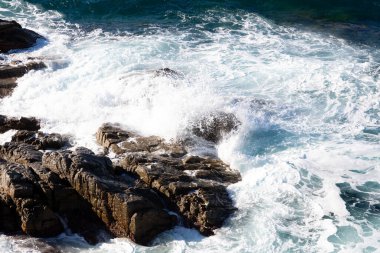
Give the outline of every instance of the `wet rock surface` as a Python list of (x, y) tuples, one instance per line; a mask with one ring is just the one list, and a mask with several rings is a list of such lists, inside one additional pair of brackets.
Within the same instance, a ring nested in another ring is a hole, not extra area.
[(146, 184), (161, 194), (168, 204), (185, 219), (187, 225), (198, 228), (200, 232), (206, 235), (212, 235), (214, 229), (221, 227), (226, 219), (233, 213), (235, 209), (226, 189), (229, 184), (238, 182), (241, 178), (239, 173), (231, 169), (228, 165), (224, 164), (221, 160), (188, 155), (184, 147), (179, 144), (173, 143), (165, 143), (158, 137), (152, 136), (148, 137), (136, 136), (135, 133), (124, 130), (118, 126), (107, 124), (102, 127), (98, 130), (97, 137), (98, 142), (107, 149), (118, 154), (117, 161), (118, 165), (124, 170), (135, 175)]
[(0, 64), (0, 98), (11, 95), (14, 89), (17, 85), (17, 78), (21, 77), (27, 73), (32, 70), (38, 70), (46, 68), (46, 66), (43, 62), (39, 61), (32, 60), (32, 61), (21, 62), (17, 62), (17, 64)]
[(42, 39), (43, 37), (35, 32), (21, 27), (22, 26), (15, 21), (8, 21), (0, 19), (0, 52), (5, 53), (11, 50), (16, 49), (23, 49), (31, 47), (36, 43), (37, 39)]
[(222, 112), (215, 112), (210, 114), (205, 115), (195, 122), (193, 124), (191, 130), (193, 134), (206, 140), (214, 143), (218, 143), (224, 136), (230, 133), (235, 130), (237, 130), (241, 123), (234, 114), (230, 113)]
[(0, 133), (3, 133), (7, 131), (12, 129), (15, 130), (24, 130), (35, 131), (40, 129), (40, 121), (33, 117), (18, 117), (20, 118), (13, 117), (9, 117), (4, 115), (0, 115)]
[[(56, 133), (47, 134), (38, 131), (40, 122), (33, 118), (15, 118), (0, 116), (0, 133), (12, 129), (20, 130), (13, 135), (12, 140), (0, 146), (0, 221), (6, 221), (0, 228), (0, 232), (13, 233), (21, 231), (26, 234), (38, 237), (50, 237), (66, 231), (64, 227), (82, 235), (89, 243), (96, 243), (114, 237), (128, 237), (137, 243), (148, 246), (150, 241), (160, 233), (180, 223), (176, 214), (184, 221), (184, 225), (197, 228), (203, 235), (212, 235), (215, 229), (220, 228), (228, 217), (236, 210), (225, 188), (230, 184), (238, 182), (241, 178), (239, 173), (217, 158), (195, 156), (188, 153), (187, 148), (184, 144), (166, 141), (158, 136), (144, 137), (132, 131), (126, 131), (117, 125), (105, 124), (96, 133), (97, 141), (104, 147), (105, 155), (97, 155), (87, 148), (70, 149), (68, 138)], [(113, 161), (107, 157), (112, 152)]]
[(137, 184), (134, 179), (125, 175), (122, 177), (116, 177), (113, 172), (112, 162), (109, 158), (102, 156), (97, 156), (90, 151), (85, 149), (77, 149), (75, 152), (67, 151), (54, 152), (45, 154), (43, 158), (43, 165), (49, 168), (69, 181), (76, 191), (88, 201), (92, 206), (94, 211), (97, 215), (107, 226), (115, 236), (124, 237), (129, 237), (136, 242), (142, 244), (146, 244), (159, 233), (171, 228), (175, 224), (176, 218), (163, 209), (164, 207), (156, 193), (148, 188)]

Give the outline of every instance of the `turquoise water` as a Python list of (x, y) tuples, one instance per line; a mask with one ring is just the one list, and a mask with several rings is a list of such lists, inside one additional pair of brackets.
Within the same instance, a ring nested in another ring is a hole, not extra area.
[[(43, 131), (71, 134), (76, 145), (82, 145), (97, 150), (93, 134), (103, 122), (119, 122), (144, 134), (154, 134), (170, 139), (179, 137), (198, 117), (220, 110), (234, 113), (242, 123), (241, 128), (218, 144), (218, 156), (242, 173), (243, 181), (228, 188), (239, 211), (213, 236), (205, 239), (194, 230), (178, 227), (159, 236), (150, 248), (138, 246), (126, 239), (118, 239), (92, 247), (68, 231), (59, 237), (46, 240), (66, 252), (374, 252), (380, 251), (380, 191), (380, 94), (379, 1), (110, 1), (92, 0), (62, 1), (0, 1), (0, 18), (15, 19), (23, 25), (44, 35), (48, 40), (21, 55), (4, 55), (6, 59), (31, 56), (47, 58), (48, 70), (30, 73), (23, 77), (12, 96), (0, 101), (0, 113), (12, 115), (30, 115), (43, 118)], [(6, 252), (31, 252), (25, 245), (36, 242), (0, 235), (0, 250)], [(154, 76), (154, 70), (168, 66), (184, 75), (183, 80)], [(0, 136), (0, 141), (5, 141), (12, 133)]]

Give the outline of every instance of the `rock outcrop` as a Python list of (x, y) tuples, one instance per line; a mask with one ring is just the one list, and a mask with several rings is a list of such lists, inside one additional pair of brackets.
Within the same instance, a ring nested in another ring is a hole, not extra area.
[(40, 121), (33, 117), (23, 117), (17, 118), (13, 117), (9, 117), (2, 115), (0, 115), (0, 133), (3, 133), (7, 131), (12, 129), (15, 130), (24, 130), (35, 131), (40, 129)]
[(43, 156), (43, 165), (60, 175), (69, 181), (76, 191), (88, 201), (92, 206), (94, 211), (102, 220), (114, 235), (120, 237), (129, 237), (136, 242), (144, 245), (151, 241), (157, 234), (171, 228), (176, 223), (176, 217), (168, 213), (156, 193), (143, 185), (139, 185), (137, 181), (127, 175), (120, 175), (116, 177), (113, 172), (112, 162), (109, 158), (102, 156), (97, 156), (89, 150), (82, 148), (75, 151), (63, 151), (48, 153)]
[(16, 49), (23, 49), (31, 47), (36, 43), (37, 39), (43, 38), (42, 36), (30, 30), (23, 28), (15, 21), (8, 21), (0, 19), (0, 52), (5, 53), (11, 50)]
[(164, 142), (161, 138), (153, 136), (147, 137), (138, 136), (132, 132), (124, 130), (117, 126), (106, 124), (98, 130), (97, 137), (98, 142), (107, 149), (117, 154), (117, 166), (126, 171), (136, 176), (147, 185), (161, 194), (170, 207), (181, 215), (185, 220), (187, 225), (198, 228), (200, 232), (206, 235), (212, 235), (214, 229), (221, 227), (226, 219), (233, 213), (235, 209), (226, 189), (229, 184), (236, 183), (241, 179), (239, 173), (235, 171), (218, 159), (203, 158), (196, 156), (187, 155), (185, 149), (180, 144)]
[[(220, 228), (228, 217), (236, 210), (225, 188), (230, 184), (238, 182), (241, 178), (239, 173), (217, 158), (201, 157), (188, 154), (186, 146), (180, 143), (168, 142), (159, 137), (153, 136), (143, 137), (132, 131), (127, 131), (116, 125), (106, 124), (97, 131), (97, 140), (105, 149), (104, 155), (97, 155), (85, 148), (67, 149), (70, 145), (67, 138), (56, 133), (48, 134), (38, 132), (39, 122), (33, 118), (24, 118), (18, 119), (1, 116), (0, 121), (1, 133), (10, 129), (21, 129), (14, 134), (11, 141), (0, 146), (0, 221), (7, 221), (0, 225), (0, 231), (10, 233), (20, 230), (29, 235), (39, 237), (54, 236), (63, 232), (65, 227), (81, 235), (90, 243), (96, 243), (111, 237), (128, 237), (139, 244), (148, 245), (151, 240), (160, 233), (171, 228), (178, 223), (178, 216), (184, 221), (184, 225), (196, 228), (204, 235), (212, 235), (215, 229)], [(106, 155), (113, 152), (113, 162)]]
[(237, 129), (241, 124), (235, 115), (231, 113), (219, 112), (216, 112), (206, 115), (195, 121), (192, 125), (191, 132), (195, 135), (213, 143), (217, 143), (226, 135)]

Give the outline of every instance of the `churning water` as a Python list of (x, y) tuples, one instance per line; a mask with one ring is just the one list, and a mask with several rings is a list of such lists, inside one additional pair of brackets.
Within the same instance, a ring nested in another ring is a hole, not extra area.
[[(136, 245), (127, 239), (117, 239), (93, 247), (88, 245), (79, 237), (68, 233), (45, 241), (58, 246), (65, 252), (335, 252), (380, 252), (380, 49), (373, 38), (380, 38), (378, 12), (380, 8), (377, 1), (364, 1), (361, 6), (347, 4), (340, 13), (334, 6), (326, 15), (321, 15), (324, 7), (312, 2), (293, 11), (293, 7), (300, 3), (291, 0), (288, 6), (270, 0), (267, 5), (256, 1), (228, 1), (149, 1), (93, 0), (43, 1), (1, 0), (0, 5), (0, 18), (13, 19), (45, 36), (49, 41), (40, 41), (37, 46), (19, 55), (4, 55), (6, 61), (14, 58), (39, 57), (46, 59), (49, 66), (46, 70), (29, 73), (19, 80), (19, 85), (11, 96), (0, 101), (0, 114), (34, 116), (43, 119), (43, 131), (70, 134), (75, 144), (97, 149), (94, 133), (103, 122), (118, 122), (147, 135), (152, 134), (175, 140), (198, 117), (216, 111), (233, 112), (242, 123), (238, 131), (224, 138), (217, 148), (219, 156), (242, 174), (243, 180), (228, 188), (238, 210), (215, 235), (207, 238), (200, 235), (195, 230), (177, 227), (160, 235), (149, 248)], [(0, 235), (0, 252), (39, 252), (39, 241), (32, 239), (15, 238)], [(182, 74), (184, 78), (157, 77), (153, 71), (168, 67)], [(4, 141), (10, 137), (9, 133), (0, 137)], [(276, 11), (276, 5), (282, 11), (280, 16)], [(367, 11), (367, 16), (359, 15)]]

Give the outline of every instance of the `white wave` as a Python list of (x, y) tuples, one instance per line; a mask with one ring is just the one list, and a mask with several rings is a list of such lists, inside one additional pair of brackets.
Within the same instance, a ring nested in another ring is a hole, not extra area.
[[(6, 8), (0, 9), (0, 15), (10, 15), (28, 27), (39, 32), (49, 39), (48, 46), (29, 51), (28, 55), (48, 58), (49, 69), (27, 73), (20, 81), (12, 96), (0, 101), (0, 113), (15, 116), (35, 116), (43, 119), (43, 131), (74, 135), (77, 144), (96, 149), (94, 133), (103, 122), (119, 122), (144, 134), (160, 135), (168, 139), (174, 138), (186, 128), (190, 121), (202, 114), (218, 110), (234, 112), (242, 122), (239, 132), (224, 141), (218, 148), (220, 157), (242, 172), (243, 181), (230, 187), (231, 195), (239, 210), (215, 236), (204, 238), (194, 230), (178, 227), (161, 235), (153, 247), (147, 248), (135, 245), (127, 239), (118, 239), (93, 247), (86, 245), (77, 248), (68, 246), (76, 237), (64, 236), (54, 241), (67, 252), (307, 252), (330, 252), (334, 250), (345, 252), (357, 252), (371, 246), (379, 249), (379, 228), (371, 227), (372, 234), (367, 236), (359, 221), (353, 218), (340, 195), (339, 183), (346, 182), (356, 186), (369, 181), (379, 181), (379, 137), (361, 132), (368, 126), (378, 126), (380, 105), (379, 81), (369, 71), (377, 62), (378, 50), (351, 45), (335, 37), (301, 31), (297, 29), (275, 25), (257, 15), (240, 12), (231, 14), (220, 10), (210, 11), (201, 16), (205, 23), (197, 25), (201, 36), (195, 36), (190, 31), (157, 29), (155, 33), (140, 35), (125, 33), (121, 35), (108, 33), (101, 30), (83, 31), (80, 26), (63, 21), (62, 16), (55, 12), (45, 12), (32, 5), (12, 0)], [(157, 77), (153, 72), (166, 66), (183, 74), (184, 78)], [(359, 238), (357, 242), (334, 242), (331, 236), (338, 235), (343, 226), (353, 228), (346, 233), (348, 238)], [(230, 21), (236, 28), (220, 28), (211, 32), (203, 27), (207, 22)], [(10, 250), (11, 246), (3, 236), (0, 240), (1, 249)]]

